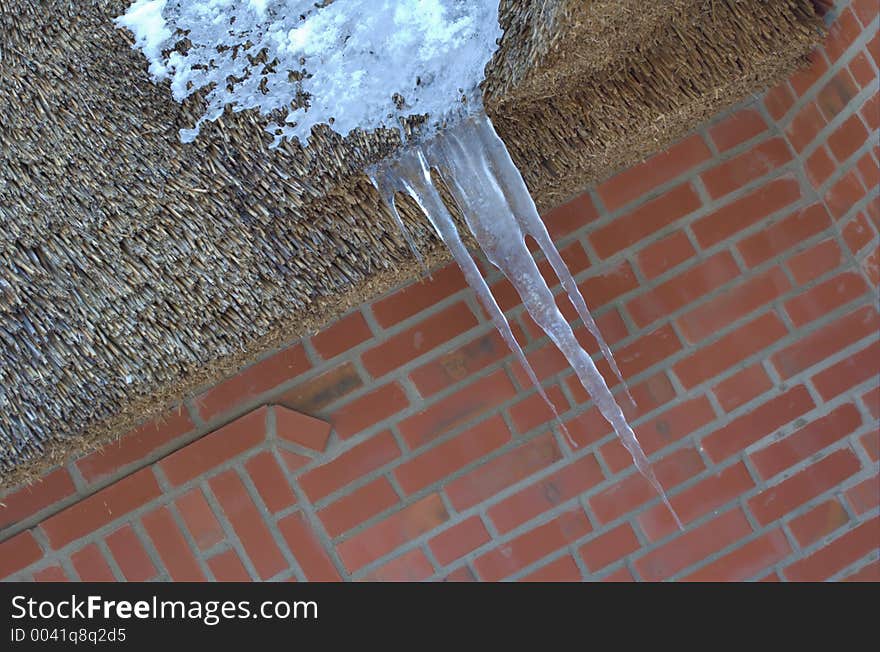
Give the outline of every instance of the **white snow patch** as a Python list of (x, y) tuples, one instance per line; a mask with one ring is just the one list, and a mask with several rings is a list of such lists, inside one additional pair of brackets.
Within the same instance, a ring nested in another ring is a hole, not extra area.
[[(228, 104), (236, 111), (255, 108), (264, 114), (281, 109), (285, 119), (269, 127), (277, 145), (283, 138), (297, 138), (305, 145), (314, 125), (328, 123), (343, 136), (355, 129), (400, 128), (400, 118), (420, 114), (429, 115), (429, 124), (436, 125), (462, 110), (462, 102), (478, 88), (501, 33), (498, 23), (498, 0), (340, 0), (318, 3), (313, 0), (136, 0), (116, 24), (131, 29), (155, 79), (169, 78), (174, 99), (181, 102), (198, 90), (208, 87), (206, 111), (192, 129), (180, 130), (183, 142), (194, 140), (203, 121), (217, 119)], [(185, 37), (190, 42), (183, 53), (173, 49)]]

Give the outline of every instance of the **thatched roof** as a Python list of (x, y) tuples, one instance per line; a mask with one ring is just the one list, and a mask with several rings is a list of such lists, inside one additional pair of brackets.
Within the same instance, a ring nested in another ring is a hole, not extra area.
[[(3, 0), (0, 4), (0, 368), (0, 466), (6, 485), (23, 477), (27, 470), (96, 444), (157, 413), (201, 385), (213, 382), (271, 347), (322, 325), (345, 309), (415, 274), (407, 248), (361, 170), (395, 151), (397, 133), (376, 132), (343, 137), (322, 131), (309, 151), (291, 143), (271, 152), (258, 115), (233, 114), (205, 127), (195, 144), (180, 145), (177, 130), (193, 125), (198, 97), (181, 106), (148, 78), (145, 61), (111, 20), (125, 11), (129, 0)], [(490, 65), (484, 91), (485, 104), (542, 208), (552, 207), (613, 170), (633, 163), (670, 143), (715, 112), (788, 74), (818, 39), (818, 23), (811, 0), (501, 0), (503, 43)], [(425, 220), (408, 210), (403, 217), (430, 260), (444, 258)]]

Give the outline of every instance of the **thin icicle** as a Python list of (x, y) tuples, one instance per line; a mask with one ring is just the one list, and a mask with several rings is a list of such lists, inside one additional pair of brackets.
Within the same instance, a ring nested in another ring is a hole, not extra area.
[[(527, 311), (563, 354), (600, 411), (631, 455), (637, 468), (658, 492), (681, 528), (680, 522), (626, 418), (591, 358), (581, 346), (557, 305), (526, 244), (527, 234), (535, 238), (569, 295), (570, 299), (589, 330), (595, 336), (616, 374), (620, 376), (607, 345), (602, 338), (575, 283), (538, 216), (524, 183), (487, 117), (481, 114), (462, 120), (424, 146), (416, 145), (398, 159), (393, 170), (403, 188), (419, 205), (464, 272), (466, 279), (486, 307), (496, 326), (561, 424), (555, 407), (546, 395), (511, 332), (509, 325), (461, 239), (454, 222), (435, 187), (431, 175), (432, 166), (440, 170), (470, 230), (486, 256), (510, 281), (519, 294)], [(568, 440), (574, 442), (566, 429)]]
[(394, 195), (397, 189), (391, 184), (387, 178), (387, 172), (381, 172), (374, 169), (368, 171), (367, 175), (376, 189), (384, 203), (388, 208), (415, 259), (417, 260), (425, 276), (432, 278), (431, 274), (411, 234), (402, 219), (396, 206)]

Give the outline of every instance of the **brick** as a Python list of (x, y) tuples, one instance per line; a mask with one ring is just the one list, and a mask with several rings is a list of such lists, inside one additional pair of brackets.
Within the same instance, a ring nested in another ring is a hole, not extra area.
[(591, 526), (580, 508), (563, 513), (551, 521), (517, 537), (478, 557), (474, 562), (474, 566), (482, 579), (486, 581), (497, 581), (505, 578), (576, 540), (590, 532)]
[(676, 311), (735, 278), (740, 272), (730, 252), (725, 251), (717, 254), (635, 298), (627, 303), (627, 309), (639, 327), (643, 327)]
[(195, 401), (196, 408), (203, 419), (209, 421), (223, 413), (228, 412), (255, 399), (285, 382), (293, 379), (309, 370), (311, 366), (302, 345), (296, 344), (245, 368), (236, 375), (220, 383), (198, 396)]
[[(555, 416), (551, 408), (539, 393), (535, 392), (507, 409), (517, 432), (523, 434), (554, 420)], [(560, 414), (566, 413), (570, 406), (568, 401), (558, 384), (545, 388), (545, 393), (556, 410)]]
[(352, 362), (346, 362), (319, 375), (297, 386), (281, 395), (275, 401), (295, 411), (313, 415), (321, 413), (330, 405), (342, 399), (363, 386), (363, 381), (360, 377), (356, 368)]
[(876, 287), (880, 285), (880, 247), (875, 247), (871, 253), (863, 258), (860, 265), (871, 283)]
[(600, 258), (607, 258), (633, 245), (652, 234), (671, 224), (685, 215), (698, 209), (701, 203), (697, 194), (690, 184), (682, 184), (664, 194), (617, 218), (608, 225), (598, 229), (589, 236), (590, 241)]
[(282, 406), (275, 406), (271, 409), (274, 411), (276, 436), (284, 440), (311, 450), (320, 453), (325, 451), (330, 435), (331, 425), (325, 421), (286, 408)]
[(356, 311), (341, 318), (311, 338), (312, 344), (323, 359), (330, 359), (347, 351), (370, 339), (372, 334), (361, 312)]
[(775, 223), (769, 224), (758, 232), (739, 241), (738, 247), (747, 266), (755, 267), (829, 228), (832, 222), (825, 207), (820, 203), (796, 211)]
[(839, 441), (857, 429), (862, 423), (861, 416), (853, 404), (845, 404), (835, 409), (830, 413), (803, 426), (787, 437), (778, 440), (750, 455), (751, 460), (759, 474), (766, 479), (777, 474)]
[(585, 564), (591, 572), (595, 572), (608, 566), (636, 551), (640, 548), (639, 542), (631, 526), (627, 523), (623, 523), (615, 528), (593, 539), (585, 544), (579, 549), (579, 553)]
[(876, 2), (872, 0), (853, 0), (851, 7), (856, 16), (864, 27), (868, 27), (880, 11)]
[(388, 480), (384, 477), (380, 477), (347, 494), (320, 510), (317, 514), (330, 537), (336, 537), (350, 530), (380, 513), (398, 504), (399, 500), (398, 496)]
[(862, 400), (872, 417), (877, 420), (880, 420), (880, 387), (876, 387), (862, 395)]
[(208, 559), (207, 563), (216, 581), (223, 582), (250, 582), (251, 578), (234, 549), (228, 549)]
[(551, 434), (547, 434), (536, 438), (518, 447), (490, 460), (481, 466), (448, 483), (445, 491), (455, 509), (460, 510), (466, 509), (493, 496), (503, 489), (553, 464), (561, 458), (561, 454)]
[(400, 486), (406, 494), (413, 494), (428, 486), (440, 481), (493, 452), (511, 441), (511, 434), (503, 419), (499, 416), (495, 416), (469, 429), (450, 440), (446, 441), (394, 469), (394, 474)]
[(773, 383), (760, 363), (756, 363), (739, 371), (713, 387), (713, 392), (724, 410), (729, 412), (773, 388)]
[(128, 465), (136, 462), (140, 462), (162, 447), (166, 446), (194, 429), (194, 425), (186, 408), (181, 407), (169, 412), (161, 418), (144, 425), (125, 435), (113, 442), (77, 461), (76, 465), (86, 482), (93, 483), (108, 477)]
[(693, 573), (684, 577), (683, 581), (694, 582), (741, 582), (758, 576), (785, 558), (792, 552), (783, 532), (779, 529), (774, 529), (743, 545), (739, 548), (723, 556)]
[[(588, 502), (600, 523), (608, 523), (648, 502), (659, 498), (655, 488), (638, 472), (629, 475), (591, 497)], [(682, 448), (653, 463), (655, 474), (663, 488), (667, 491), (701, 472), (705, 468), (698, 453), (692, 448)]]
[(647, 246), (637, 254), (637, 261), (640, 268), (647, 279), (653, 279), (693, 257), (697, 253), (684, 231), (679, 230)]
[(792, 287), (781, 267), (774, 267), (748, 279), (744, 279), (724, 292), (707, 301), (695, 309), (679, 317), (677, 321), (686, 340), (691, 343), (696, 343), (713, 335), (732, 323), (736, 322), (786, 293)]
[(349, 402), (333, 411), (329, 418), (337, 435), (343, 440), (348, 439), (403, 410), (409, 405), (409, 401), (400, 386), (394, 381), (367, 393)]
[(705, 249), (718, 244), (742, 230), (763, 220), (770, 215), (780, 210), (801, 198), (800, 186), (797, 180), (788, 176), (783, 176), (767, 183), (710, 214), (695, 221), (691, 226), (700, 246)]
[(98, 545), (92, 543), (77, 551), (71, 554), (70, 558), (76, 572), (81, 582), (114, 582), (115, 578)]
[(689, 389), (717, 375), (752, 355), (766, 348), (786, 336), (787, 331), (785, 326), (775, 313), (767, 312), (732, 331), (714, 342), (704, 346), (688, 357), (675, 364), (673, 369), (684, 386)]
[(414, 549), (390, 561), (371, 572), (364, 579), (368, 581), (395, 582), (413, 582), (426, 580), (434, 574), (434, 569), (431, 563), (420, 549)]
[(574, 231), (595, 221), (600, 216), (588, 193), (583, 193), (568, 202), (553, 209), (543, 216), (543, 220), (554, 243)]
[(649, 581), (660, 581), (680, 572), (751, 533), (751, 529), (742, 511), (736, 508), (708, 522), (686, 532), (650, 552), (635, 562), (636, 569), (643, 578)]
[(787, 80), (783, 82), (767, 91), (764, 96), (764, 103), (773, 120), (780, 121), (795, 103), (795, 98), (789, 88)]
[(789, 81), (797, 96), (803, 97), (806, 93), (817, 81), (823, 77), (828, 68), (828, 63), (823, 53), (819, 50), (815, 50), (808, 55), (807, 65), (803, 66), (789, 77)]
[(582, 582), (582, 577), (580, 571), (571, 555), (566, 555), (558, 559), (545, 565), (529, 574), (523, 577), (520, 581), (525, 582)]
[(880, 457), (880, 431), (874, 431), (865, 434), (859, 438), (859, 440), (866, 452), (868, 456), (872, 461), (877, 462)]
[(312, 502), (316, 502), (361, 477), (386, 465), (400, 456), (400, 449), (389, 431), (384, 431), (343, 453), (325, 464), (305, 473), (298, 482)]
[(414, 415), (404, 419), (399, 424), (399, 429), (408, 446), (414, 449), (421, 447), (445, 433), (487, 412), (491, 409), (517, 396), (517, 390), (502, 368), (485, 377), (477, 380), (439, 401), (435, 402)]
[[(411, 372), (410, 376), (422, 396), (428, 397), (474, 375), (484, 368), (498, 362), (511, 353), (510, 349), (495, 329), (475, 339), (461, 347), (425, 364)], [(514, 331), (519, 330), (513, 323)]]
[[(702, 479), (676, 495), (670, 497), (670, 501), (682, 523), (688, 524), (733, 501), (753, 488), (754, 484), (748, 471), (741, 461)], [(657, 541), (676, 532), (678, 528), (666, 506), (660, 503), (639, 514), (637, 520), (642, 530), (650, 541)]]
[(878, 368), (878, 360), (880, 360), (880, 343), (876, 340), (866, 347), (815, 375), (812, 382), (824, 400), (829, 400), (845, 392), (854, 386), (877, 376)]
[(875, 235), (869, 224), (863, 212), (848, 219), (843, 229), (843, 237), (849, 249), (853, 254), (857, 254), (874, 239)]
[(860, 569), (845, 577), (842, 581), (849, 582), (880, 582), (880, 560), (876, 560), (867, 564)]
[(407, 506), (341, 543), (336, 547), (339, 555), (348, 570), (354, 572), (389, 553), (408, 542), (441, 525), (449, 519), (449, 515), (438, 493), (429, 495)]
[(53, 549), (58, 549), (124, 516), (161, 495), (161, 491), (150, 468), (146, 468), (122, 479), (43, 521), (40, 527), (47, 537), (50, 545)]
[(184, 494), (175, 501), (176, 506), (190, 534), (199, 550), (204, 551), (209, 549), (224, 539), (225, 534), (212, 509), (208, 503), (201, 489), (197, 487)]
[(832, 238), (821, 242), (801, 253), (791, 257), (788, 262), (788, 266), (797, 283), (805, 284), (840, 266), (843, 261), (843, 254), (837, 243)]
[(843, 218), (865, 195), (865, 190), (860, 181), (856, 169), (850, 169), (838, 181), (834, 183), (824, 195), (824, 199), (828, 208), (835, 220)]
[(752, 149), (737, 156), (721, 163), (700, 175), (711, 197), (717, 199), (768, 174), (772, 171), (785, 165), (791, 161), (792, 157), (785, 140), (781, 138), (773, 138), (759, 144)]
[[(716, 414), (706, 396), (702, 395), (668, 408), (660, 414), (642, 423), (634, 428), (636, 436), (645, 454), (649, 456), (682, 439), (714, 420)], [(614, 439), (600, 449), (602, 456), (613, 473), (618, 473), (632, 464), (631, 454), (622, 446), (619, 440)]]
[(825, 325), (819, 329), (803, 336), (797, 341), (772, 356), (771, 360), (783, 378), (788, 378), (816, 364), (853, 343), (876, 332), (880, 326), (877, 311), (871, 306), (864, 306)]
[(816, 551), (808, 557), (795, 562), (784, 569), (785, 576), (792, 581), (822, 581), (876, 550), (877, 542), (880, 538), (880, 520), (876, 517), (846, 532), (824, 547)]
[(35, 582), (69, 582), (70, 580), (63, 568), (59, 565), (53, 565), (34, 573), (33, 577)]
[(476, 318), (464, 302), (458, 302), (442, 311), (424, 319), (414, 326), (387, 339), (381, 344), (362, 354), (362, 361), (367, 371), (374, 377), (380, 377), (404, 365), (428, 352), (432, 349), (469, 330), (477, 325)]
[(212, 491), (260, 577), (265, 580), (287, 568), (287, 563), (267, 527), (261, 515), (236, 472), (231, 469), (211, 478), (209, 482)]
[(798, 153), (802, 153), (816, 138), (827, 124), (816, 102), (811, 101), (804, 105), (795, 115), (785, 130), (786, 137)]
[(736, 418), (728, 424), (703, 438), (702, 443), (705, 450), (711, 459), (717, 463), (737, 453), (770, 434), (774, 431), (812, 409), (815, 405), (809, 393), (803, 385), (798, 385), (756, 407), (751, 411)]
[(22, 570), (40, 560), (44, 556), (31, 531), (24, 531), (0, 543), (0, 578), (5, 578)]
[(158, 465), (173, 486), (179, 486), (200, 475), (208, 473), (216, 467), (261, 444), (266, 438), (266, 419), (268, 412), (267, 408), (262, 407), (193, 442), (163, 459)]
[(143, 516), (141, 520), (145, 529), (158, 553), (172, 581), (180, 582), (205, 581), (201, 568), (180, 531), (167, 507), (160, 507)]
[(828, 150), (824, 145), (820, 145), (809, 156), (806, 162), (806, 169), (807, 175), (812, 185), (815, 189), (819, 190), (834, 173), (837, 169), (837, 163), (832, 159)]
[(106, 537), (105, 542), (126, 580), (133, 582), (143, 582), (153, 579), (157, 574), (157, 570), (147, 554), (139, 538), (130, 525), (126, 524)]
[(491, 537), (479, 517), (473, 516), (446, 530), (429, 541), (429, 546), (434, 556), (441, 565), (445, 566), (462, 557), (490, 541)]
[(245, 464), (245, 468), (262, 500), (269, 512), (274, 514), (296, 503), (297, 499), (283, 472), (271, 452), (263, 451), (248, 459)]
[(875, 475), (864, 480), (846, 491), (847, 500), (856, 514), (862, 515), (877, 508), (880, 503), (880, 476)]
[(293, 554), (308, 581), (332, 582), (341, 580), (341, 577), (330, 557), (301, 513), (296, 513), (281, 519), (278, 523), (278, 527), (288, 547)]
[(758, 494), (748, 501), (750, 510), (760, 524), (767, 524), (781, 517), (802, 504), (814, 498), (837, 485), (860, 470), (860, 462), (849, 449), (841, 449), (824, 458), (820, 461)]
[(547, 511), (580, 495), (604, 480), (604, 475), (594, 455), (588, 454), (560, 469), (520, 490), (489, 508), (487, 513), (499, 532), (506, 533)]
[(709, 134), (719, 151), (723, 152), (733, 148), (763, 133), (767, 130), (766, 122), (759, 112), (752, 108), (746, 108), (738, 111), (709, 127)]
[(806, 547), (823, 537), (840, 528), (849, 522), (849, 517), (843, 507), (837, 499), (831, 499), (820, 504), (789, 522), (789, 527), (793, 535), (801, 547)]
[(838, 162), (843, 163), (853, 155), (866, 141), (868, 137), (867, 131), (857, 115), (852, 115), (838, 127), (834, 131), (828, 138), (828, 146)]
[(409, 318), (428, 308), (433, 306), (456, 293), (467, 288), (467, 284), (459, 268), (453, 263), (439, 270), (432, 272), (432, 278), (419, 281), (395, 292), (386, 298), (379, 300), (372, 305), (372, 311), (378, 323), (384, 328), (390, 327), (397, 323)]
[(23, 486), (5, 495), (0, 498), (0, 530), (5, 529), (28, 518), (74, 494), (76, 489), (68, 471), (62, 467), (53, 470), (34, 482)]
[(860, 34), (862, 30), (860, 24), (850, 8), (845, 8), (832, 25), (825, 40), (824, 46), (824, 50), (832, 63), (841, 57)]
[(692, 168), (711, 158), (711, 153), (699, 134), (694, 134), (644, 162), (619, 173), (606, 182), (600, 184), (597, 190), (607, 209), (612, 212), (626, 204), (642, 196), (653, 189), (687, 172)]
[(818, 106), (825, 119), (829, 122), (846, 109), (858, 93), (858, 89), (851, 76), (845, 68), (834, 75), (823, 87), (817, 95), (816, 100)]
[(868, 58), (864, 52), (859, 52), (852, 60), (849, 65), (849, 69), (850, 73), (860, 88), (867, 88), (876, 78), (873, 68)]
[(860, 112), (865, 123), (871, 131), (876, 131), (880, 126), (880, 94), (875, 93), (865, 101)]
[[(868, 152), (862, 155), (857, 164), (862, 177), (863, 185), (867, 188), (876, 188), (880, 183), (880, 167), (873, 157)], [(873, 222), (877, 227), (877, 219), (879, 211), (874, 209), (873, 214), (874, 217)], [(876, 207), (876, 201), (867, 206), (865, 210), (871, 211), (871, 207)]]
[(828, 314), (868, 292), (869, 288), (860, 275), (852, 272), (844, 272), (819, 284), (786, 302), (785, 309), (795, 326), (801, 326)]

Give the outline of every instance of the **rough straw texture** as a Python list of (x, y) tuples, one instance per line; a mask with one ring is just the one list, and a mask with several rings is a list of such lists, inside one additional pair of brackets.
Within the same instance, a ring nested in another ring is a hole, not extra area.
[[(346, 309), (415, 275), (405, 244), (360, 170), (393, 152), (399, 144), (396, 132), (357, 134), (345, 139), (324, 130), (309, 151), (292, 144), (270, 152), (258, 115), (238, 114), (206, 127), (194, 145), (180, 145), (177, 130), (193, 124), (198, 97), (181, 107), (147, 77), (145, 62), (111, 21), (129, 4), (124, 0), (13, 1), (0, 4), (0, 105), (2, 112), (0, 175), (0, 459), (4, 485), (26, 478), (29, 472), (107, 440), (281, 343), (321, 326)], [(788, 74), (820, 38), (820, 23), (809, 0), (683, 0), (649, 3), (633, 0), (503, 1), (500, 6), (505, 37), (487, 72), (484, 94), (488, 110), (543, 210), (553, 206), (594, 181), (669, 144), (710, 115)], [(445, 258), (422, 218), (404, 206), (404, 218), (431, 262)]]

